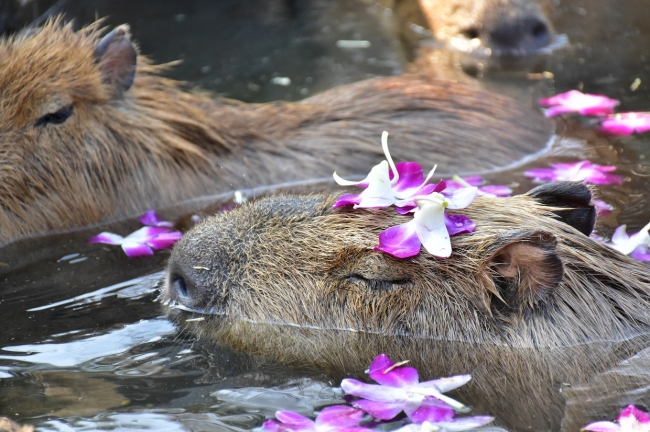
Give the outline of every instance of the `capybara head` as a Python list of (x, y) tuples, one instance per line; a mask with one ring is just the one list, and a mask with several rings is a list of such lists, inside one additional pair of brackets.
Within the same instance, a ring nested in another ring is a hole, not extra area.
[(373, 250), (383, 229), (405, 222), (393, 209), (353, 210), (349, 208), (332, 208), (337, 196), (315, 195), (269, 197), (207, 219), (176, 244), (171, 256), (163, 298), (181, 310), (202, 314), (201, 322), (191, 320), (184, 325), (200, 337), (212, 339), (243, 350), (264, 354), (286, 363), (318, 366), (335, 374), (361, 370), (379, 352), (410, 360), (429, 376), (471, 372), (474, 378), (465, 395), (478, 411), (484, 410), (515, 430), (558, 430), (570, 386), (582, 384), (646, 346), (650, 317), (650, 277), (645, 266), (588, 237), (596, 220), (590, 190), (581, 183), (563, 182), (539, 186), (528, 193), (510, 198), (479, 197), (461, 212), (477, 224), (474, 233), (452, 237), (453, 252), (449, 258), (437, 258), (423, 251), (411, 259), (399, 259)]
[(279, 322), (323, 328), (352, 329), (394, 335), (407, 335), (473, 342), (527, 346), (557, 346), (585, 343), (603, 338), (618, 340), (628, 336), (631, 328), (645, 328), (650, 323), (649, 300), (650, 278), (645, 267), (588, 237), (595, 220), (589, 188), (579, 183), (555, 183), (538, 187), (527, 194), (507, 199), (480, 197), (462, 213), (476, 223), (476, 232), (452, 237), (453, 254), (445, 260), (423, 252), (411, 259), (398, 259), (374, 250), (379, 232), (406, 220), (392, 209), (370, 210), (331, 209), (336, 197), (318, 195), (270, 197), (209, 219), (188, 233), (174, 248), (169, 265), (166, 297), (191, 310), (221, 314), (259, 322)]
[(436, 38), (442, 41), (448, 41), (464, 50), (489, 49), (493, 55), (525, 55), (537, 53), (553, 43), (555, 36), (549, 17), (553, 3), (548, 0), (420, 0), (421, 9)]

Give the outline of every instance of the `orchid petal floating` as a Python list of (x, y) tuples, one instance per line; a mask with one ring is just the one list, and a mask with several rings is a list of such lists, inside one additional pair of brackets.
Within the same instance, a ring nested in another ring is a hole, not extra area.
[[(154, 255), (154, 250), (168, 249), (182, 237), (182, 233), (175, 231), (163, 226), (145, 226), (125, 237), (112, 233), (104, 232), (89, 239), (88, 243), (92, 244), (99, 243), (115, 245), (120, 245), (129, 258)], [(145, 214), (142, 219), (148, 220)]]
[(623, 182), (623, 177), (610, 173), (616, 170), (616, 166), (605, 166), (594, 164), (586, 159), (575, 163), (567, 163), (551, 164), (553, 168), (542, 168), (532, 169), (525, 172), (525, 176), (532, 178), (536, 181), (542, 182), (565, 181), (583, 181), (587, 183), (606, 185), (614, 184), (620, 186)]
[(380, 354), (373, 361), (369, 369), (369, 375), (380, 385), (368, 384), (352, 379), (344, 379), (341, 384), (341, 388), (347, 393), (364, 399), (352, 403), (375, 417), (384, 420), (390, 420), (402, 411), (414, 422), (435, 421), (453, 421), (454, 409), (463, 409), (464, 405), (442, 393), (464, 384), (470, 380), (469, 375), (463, 375), (451, 377), (445, 380), (435, 380), (420, 383), (416, 369), (407, 366), (397, 365), (384, 354)]
[(612, 236), (611, 241), (608, 245), (622, 253), (640, 261), (650, 261), (650, 235), (648, 232), (650, 229), (650, 222), (637, 233), (630, 235), (627, 234), (626, 229), (626, 225), (619, 226), (614, 232)]
[(139, 220), (143, 225), (159, 227), (163, 227), (172, 228), (174, 224), (172, 222), (166, 221), (161, 220), (154, 210), (148, 210)]
[(650, 112), (627, 112), (625, 113), (619, 113), (610, 115), (603, 119), (598, 130), (603, 133), (607, 134), (620, 136), (631, 135), (634, 133), (642, 133), (650, 131)]
[(584, 94), (576, 89), (547, 98), (538, 99), (539, 104), (543, 106), (550, 107), (545, 112), (545, 117), (552, 117), (563, 114), (570, 113), (578, 113), (582, 115), (604, 115), (613, 113), (615, 107), (619, 105), (619, 101), (602, 95), (592, 94)]
[(333, 432), (337, 431), (360, 432), (370, 432), (370, 429), (357, 426), (363, 420), (364, 412), (358, 409), (342, 405), (326, 407), (319, 413), (314, 421), (299, 414), (289, 411), (277, 411), (276, 416), (277, 420), (269, 419), (263, 425), (263, 429), (272, 432), (298, 431), (303, 432)]
[(633, 405), (629, 405), (621, 411), (616, 423), (605, 421), (600, 421), (589, 424), (582, 429), (583, 431), (602, 432), (650, 432), (650, 416), (645, 412), (637, 408)]

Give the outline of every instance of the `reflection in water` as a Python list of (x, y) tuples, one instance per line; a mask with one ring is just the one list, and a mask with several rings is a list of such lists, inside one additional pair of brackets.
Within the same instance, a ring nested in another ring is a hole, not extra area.
[[(227, 333), (219, 337), (225, 345), (196, 340), (175, 330), (155, 301), (166, 254), (158, 254), (150, 260), (127, 260), (120, 251), (87, 246), (86, 239), (100, 231), (129, 232), (138, 226), (136, 218), (93, 229), (32, 238), (0, 247), (0, 316), (4, 317), (0, 337), (0, 413), (48, 431), (91, 430), (248, 430), (259, 425), (277, 408), (293, 409), (306, 415), (339, 399), (333, 388), (342, 376), (363, 376), (369, 360), (382, 351), (396, 358), (411, 359), (427, 378), (454, 373), (473, 373), (477, 379), (458, 393), (457, 398), (472, 404), (474, 413), (502, 413), (501, 422), (542, 431), (561, 424), (563, 430), (574, 431), (593, 418), (613, 418), (625, 403), (649, 404), (650, 371), (646, 337), (543, 352), (502, 347), (469, 346), (450, 342), (381, 337), (369, 334), (245, 323), (222, 323), (220, 328), (248, 336), (230, 347)], [(109, 26), (129, 22), (142, 49), (158, 62), (184, 59), (172, 72), (175, 77), (225, 95), (247, 101), (296, 100), (335, 85), (374, 76), (398, 74), (414, 54), (400, 45), (396, 17), (372, 2), (331, 1), (329, 10), (307, 8), (312, 2), (283, 2), (298, 9), (268, 9), (273, 2), (255, 1), (158, 1), (153, 8), (149, 2), (67, 1), (68, 15), (88, 24), (97, 16), (108, 16)], [(577, 88), (622, 99), (621, 110), (648, 109), (648, 9), (645, 0), (560, 0), (553, 21), (558, 32), (568, 35), (570, 46), (524, 65), (526, 70), (505, 71), (510, 65), (432, 50), (427, 72), (468, 81), (457, 65), (473, 66), (481, 85), (507, 93), (532, 106), (537, 96)], [(513, 184), (519, 194), (533, 186), (521, 173), (530, 167), (587, 157), (600, 164), (614, 163), (628, 180), (623, 187), (599, 187), (599, 195), (616, 209), (598, 224), (599, 233), (606, 235), (621, 222), (637, 228), (649, 221), (647, 143), (645, 136), (613, 140), (598, 136), (588, 123), (557, 120), (558, 143), (546, 159), (484, 176), (492, 183)], [(171, 219), (211, 204), (212, 212), (231, 201), (231, 195), (184, 204), (161, 215)], [(481, 357), (504, 359), (500, 368), (481, 368)], [(604, 370), (600, 373), (572, 375), (569, 371), (586, 365)], [(545, 356), (561, 366), (552, 370), (536, 362)], [(268, 354), (292, 367), (236, 349)], [(347, 48), (340, 40), (361, 40), (369, 43)], [(641, 78), (640, 88), (629, 88), (634, 79)], [(552, 73), (530, 76), (529, 71)], [(180, 224), (191, 226), (188, 216)]]

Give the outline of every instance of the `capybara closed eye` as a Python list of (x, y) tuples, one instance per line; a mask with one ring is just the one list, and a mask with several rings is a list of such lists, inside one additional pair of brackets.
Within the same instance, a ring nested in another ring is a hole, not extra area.
[(390, 124), (395, 150), (405, 158), (418, 158), (425, 164), (442, 163), (452, 174), (459, 170), (478, 171), (507, 165), (543, 148), (549, 137), (550, 128), (540, 114), (509, 99), (460, 84), (415, 77), (377, 78), (337, 88), (297, 103), (249, 104), (183, 91), (178, 82), (160, 77), (165, 67), (151, 65), (147, 59), (137, 55), (137, 47), (131, 42), (127, 26), (121, 26), (102, 37), (98, 23), (77, 32), (56, 18), (45, 25), (0, 41), (0, 242), (25, 234), (55, 229), (64, 229), (137, 213), (193, 197), (244, 188), (329, 176), (335, 164), (343, 175), (362, 174), (365, 169), (383, 158), (376, 144), (378, 131)]

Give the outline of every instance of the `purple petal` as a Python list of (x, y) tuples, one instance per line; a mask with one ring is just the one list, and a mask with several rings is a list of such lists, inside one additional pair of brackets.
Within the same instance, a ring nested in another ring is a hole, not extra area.
[(147, 241), (146, 244), (153, 248), (157, 250), (166, 249), (172, 247), (177, 241), (181, 239), (183, 233), (176, 231), (164, 233), (157, 236)]
[(395, 364), (389, 357), (387, 354), (381, 353), (374, 358), (370, 365), (368, 370), (368, 374), (372, 377), (375, 373), (381, 373)]
[(510, 197), (512, 193), (512, 189), (506, 186), (502, 185), (488, 185), (478, 188), (481, 192), (499, 197)]
[(467, 217), (463, 215), (455, 214), (451, 214), (445, 213), (445, 225), (449, 234), (449, 236), (453, 236), (465, 233), (470, 233), (474, 231), (476, 224)]
[(333, 204), (333, 208), (335, 208), (352, 205), (356, 205), (360, 203), (361, 199), (359, 195), (349, 194), (345, 194), (338, 198), (334, 205)]
[(629, 241), (631, 237), (627, 234), (626, 229), (626, 225), (624, 224), (615, 229), (611, 239), (614, 244), (621, 244)]
[(487, 416), (476, 416), (472, 417), (468, 417), (458, 418), (450, 421), (446, 421), (436, 422), (435, 425), (446, 431), (450, 432), (471, 430), (485, 425), (493, 421), (495, 417)]
[(280, 423), (275, 420), (271, 419), (265, 421), (262, 426), (265, 431), (274, 432), (283, 432), (287, 430), (283, 428)]
[(352, 404), (371, 415), (372, 417), (383, 420), (391, 420), (403, 410), (403, 403), (399, 402), (379, 402), (361, 399), (353, 402)]
[(453, 420), (455, 413), (453, 408), (441, 401), (436, 400), (435, 398), (427, 397), (423, 403), (416, 409), (414, 411), (407, 414), (412, 421), (416, 423), (421, 423), (425, 421), (436, 422)]
[(123, 241), (138, 242), (143, 243), (162, 234), (170, 232), (170, 228), (158, 227), (146, 226), (128, 235)]
[[(422, 183), (424, 179), (423, 170), (419, 163), (413, 162), (401, 162), (396, 164), (396, 168), (399, 175), (398, 181), (393, 185), (393, 189), (398, 192), (413, 188), (419, 187)], [(392, 171), (388, 174), (391, 181), (394, 177)]]
[(120, 245), (124, 241), (123, 237), (113, 233), (103, 232), (91, 238), (88, 241), (89, 244), (100, 243), (115, 245)]
[(650, 113), (646, 112), (628, 112), (626, 113), (620, 113), (608, 116), (602, 123), (599, 131), (612, 135), (630, 135), (635, 132), (639, 133), (643, 133), (650, 130)]
[(147, 245), (142, 243), (131, 241), (127, 241), (125, 240), (122, 244), (122, 248), (127, 256), (131, 258), (135, 257), (144, 256), (150, 256), (154, 253), (152, 249)]
[(397, 403), (405, 400), (406, 396), (405, 392), (398, 388), (379, 385), (369, 384), (363, 383), (353, 379), (347, 378), (342, 380), (341, 384), (341, 388), (347, 393), (355, 396), (374, 401), (379, 402)]
[(585, 179), (586, 181), (594, 184), (609, 185), (623, 185), (624, 179), (620, 176), (612, 174), (595, 173), (590, 175)]
[(572, 90), (549, 98), (540, 99), (538, 102), (544, 106), (552, 107), (546, 111), (545, 115), (549, 117), (568, 112), (577, 112), (583, 115), (591, 115), (610, 114), (619, 103), (617, 100), (609, 98), (603, 95), (589, 94), (584, 94), (576, 90)]
[(397, 213), (404, 215), (409, 213), (416, 209), (417, 207), (414, 200), (410, 200), (408, 204), (400, 206), (396, 206), (395, 209)]
[(615, 423), (604, 421), (600, 421), (598, 422), (590, 423), (582, 428), (583, 431), (602, 432), (623, 432), (621, 427)]
[(413, 220), (409, 222), (391, 227), (383, 231), (379, 235), (379, 245), (373, 251), (380, 251), (399, 258), (407, 258), (419, 254), (421, 245), (415, 230), (415, 224)]
[(597, 199), (592, 199), (592, 203), (596, 209), (597, 211), (598, 216), (605, 216), (611, 213), (614, 209), (612, 205), (608, 204), (601, 200)]
[(173, 222), (162, 221), (155, 212), (154, 210), (148, 210), (139, 220), (142, 224), (150, 226), (165, 227), (173, 227)]
[(544, 168), (538, 168), (525, 171), (524, 174), (527, 177), (532, 178), (538, 181), (556, 181), (557, 177), (556, 173), (554, 169)]
[(293, 426), (310, 426), (315, 425), (313, 421), (297, 413), (290, 411), (286, 411), (282, 410), (275, 413), (276, 418), (286, 425)]
[(640, 245), (632, 251), (629, 255), (631, 257), (637, 260), (646, 262), (650, 261), (650, 250), (647, 245)]
[(371, 366), (370, 377), (377, 382), (382, 385), (393, 387), (409, 387), (419, 383), (418, 373), (416, 369), (412, 367), (400, 366), (390, 370), (389, 372), (385, 372), (388, 368), (388, 367), (372, 370), (372, 364)]
[(545, 117), (550, 118), (550, 117), (554, 117), (563, 114), (570, 113), (574, 112), (574, 110), (570, 108), (561, 106), (557, 106), (546, 109), (544, 112)]
[(353, 427), (358, 425), (364, 417), (364, 412), (358, 409), (342, 405), (335, 406), (331, 406), (323, 409), (318, 415), (315, 421), (316, 427), (325, 426), (340, 428)]

